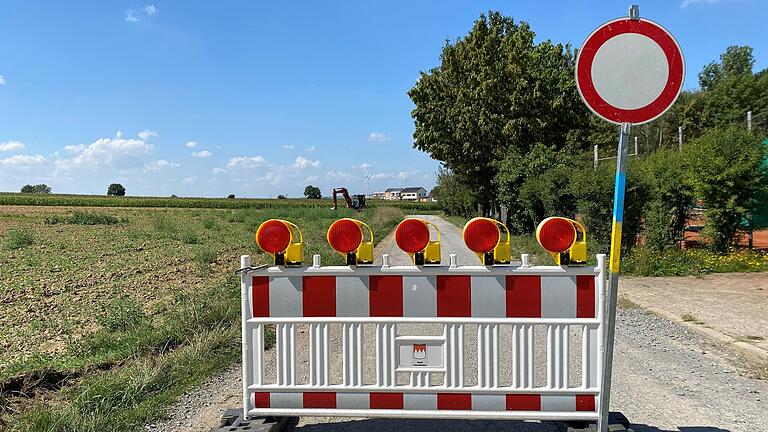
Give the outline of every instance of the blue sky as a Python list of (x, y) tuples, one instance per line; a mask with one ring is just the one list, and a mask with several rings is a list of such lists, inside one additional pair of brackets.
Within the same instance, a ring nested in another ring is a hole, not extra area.
[[(225, 196), (230, 193), (249, 197), (300, 196), (305, 184), (318, 184), (326, 195), (333, 186), (345, 186), (357, 194), (365, 191), (364, 173), (368, 171), (370, 192), (392, 186), (433, 186), (437, 162), (412, 147), (412, 105), (406, 93), (421, 72), (437, 65), (443, 41), (464, 35), (481, 12), (493, 9), (530, 23), (539, 38), (578, 45), (600, 23), (625, 14), (629, 3), (612, 1), (493, 1), (281, 2), (102, 1), (50, 3), (3, 0), (0, 25), (0, 191), (18, 191), (25, 183), (48, 183), (56, 193), (104, 193), (109, 182), (124, 183), (130, 195)], [(697, 87), (696, 74), (732, 43), (754, 46), (757, 70), (767, 67), (768, 39), (765, 35), (765, 3), (761, 0), (657, 0), (641, 2), (641, 15), (661, 23), (677, 37), (686, 58), (686, 88)]]

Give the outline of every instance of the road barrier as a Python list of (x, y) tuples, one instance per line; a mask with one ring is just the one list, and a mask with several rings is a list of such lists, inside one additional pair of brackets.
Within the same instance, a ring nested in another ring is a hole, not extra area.
[[(569, 420), (598, 420), (601, 389), (606, 258), (598, 254), (596, 267), (530, 266), (524, 254), (522, 264), (457, 266), (454, 254), (449, 266), (389, 266), (386, 254), (383, 266), (320, 266), (320, 256), (315, 256), (311, 267), (251, 267), (250, 256), (241, 257), (243, 365), (243, 403), (245, 416), (331, 416)], [(265, 349), (267, 329), (274, 329), (275, 349)], [(274, 373), (267, 374), (268, 365), (274, 365)]]

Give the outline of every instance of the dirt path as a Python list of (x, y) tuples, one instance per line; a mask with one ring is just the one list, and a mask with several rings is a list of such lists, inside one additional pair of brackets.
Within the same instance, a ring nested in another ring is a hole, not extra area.
[(684, 319), (705, 329), (710, 329), (726, 334), (732, 341), (753, 345), (763, 350), (768, 359), (768, 273), (733, 273), (731, 274), (715, 274), (698, 277), (684, 277), (624, 278), (620, 286), (621, 294), (643, 307), (648, 308), (674, 320)]
[[(764, 414), (768, 403), (768, 382), (750, 379), (740, 374), (736, 366), (742, 361), (719, 345), (684, 326), (638, 309), (619, 310), (614, 371), (613, 410), (623, 411), (635, 425), (635, 432), (750, 432), (756, 430), (768, 430), (768, 417)], [(240, 407), (241, 377), (238, 366), (213, 379), (195, 391), (185, 396), (169, 410), (170, 418), (166, 422), (146, 427), (151, 431), (206, 432), (216, 424), (226, 408)], [(297, 430), (312, 432), (348, 431), (355, 432), (390, 431), (498, 431), (507, 430), (545, 432), (557, 430), (552, 424), (493, 421), (442, 421), (316, 418), (301, 418)], [(442, 231), (443, 250), (459, 254), (459, 264), (472, 264), (477, 259), (462, 243), (459, 229), (447, 222), (432, 216)], [(391, 238), (383, 240), (376, 255), (389, 253), (392, 264), (407, 263), (408, 257), (398, 250)]]

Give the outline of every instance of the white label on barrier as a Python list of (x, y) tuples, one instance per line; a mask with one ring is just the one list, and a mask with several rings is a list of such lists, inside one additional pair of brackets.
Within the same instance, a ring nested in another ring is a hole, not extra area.
[(443, 352), (444, 340), (423, 340), (407, 337), (400, 337), (397, 342), (399, 355), (399, 359), (398, 368), (425, 368), (440, 369), (444, 367), (443, 360)]

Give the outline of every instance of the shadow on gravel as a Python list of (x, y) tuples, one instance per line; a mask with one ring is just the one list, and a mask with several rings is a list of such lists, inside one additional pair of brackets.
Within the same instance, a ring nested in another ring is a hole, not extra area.
[(397, 419), (362, 419), (335, 423), (309, 424), (296, 427), (294, 431), (309, 432), (386, 432), (394, 431), (401, 432), (476, 432), (480, 431), (487, 432), (501, 431), (513, 432), (557, 432), (563, 430), (554, 423), (541, 423), (510, 421), (464, 420), (419, 420)]
[[(382, 432), (386, 431), (411, 432), (474, 432), (478, 431), (489, 432), (497, 431), (518, 432), (561, 432), (566, 430), (562, 424), (551, 422), (538, 423), (534, 422), (504, 421), (465, 420), (415, 420), (393, 419), (363, 419), (334, 423), (321, 423), (298, 426), (294, 430), (304, 432)], [(732, 432), (729, 430), (716, 427), (702, 426), (683, 426), (670, 430), (642, 424), (633, 424), (631, 429), (635, 432)]]
[(632, 428), (634, 432), (731, 432), (730, 430), (717, 427), (703, 426), (680, 426), (674, 430), (660, 429), (656, 427), (642, 424), (633, 424)]

